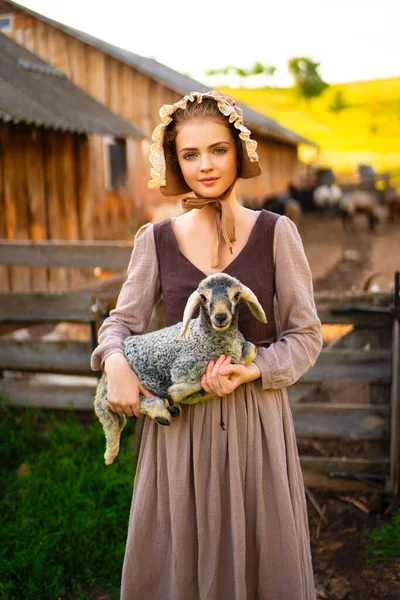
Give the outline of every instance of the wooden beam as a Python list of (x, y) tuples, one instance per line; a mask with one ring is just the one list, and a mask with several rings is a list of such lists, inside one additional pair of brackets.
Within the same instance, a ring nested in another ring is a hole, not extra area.
[(104, 269), (115, 270), (122, 269), (126, 270), (131, 256), (133, 244), (129, 242), (110, 242), (104, 241), (100, 242), (86, 241), (43, 241), (35, 243), (29, 242), (8, 242), (0, 239), (0, 265), (22, 265), (34, 267), (53, 267), (66, 266), (82, 268), (94, 268), (98, 266)]
[(292, 406), (292, 412), (297, 437), (308, 437), (313, 436), (317, 437), (372, 440), (389, 439), (389, 407), (385, 406), (341, 404), (305, 403)]
[(4, 339), (0, 339), (0, 370), (14, 370), (28, 372), (37, 372), (82, 375), (93, 375), (90, 366), (90, 359), (93, 349), (91, 343), (71, 340), (49, 341)]
[[(0, 237), (6, 239), (6, 209), (4, 193), (4, 154), (3, 141), (4, 131), (7, 126), (4, 122), (0, 122)], [(10, 290), (9, 269), (7, 266), (0, 266), (0, 292), (7, 292)]]
[(393, 329), (393, 374), (391, 396), (391, 420), (390, 453), (390, 460), (391, 464), (390, 473), (391, 489), (397, 495), (399, 491), (400, 447), (400, 321), (395, 319)]
[[(311, 487), (341, 490), (347, 489), (360, 490), (372, 489), (369, 485), (356, 480), (329, 477), (329, 473), (351, 473), (355, 475), (368, 475), (387, 476), (389, 471), (389, 459), (335, 458), (300, 456), (300, 461), (303, 473), (305, 485)], [(384, 480), (381, 485), (385, 485)]]
[[(26, 141), (24, 151), (26, 178), (27, 183), (26, 190), (27, 198), (29, 209), (29, 221), (30, 237), (33, 242), (37, 242), (48, 238), (46, 215), (45, 167), (43, 159), (43, 146), (42, 142), (43, 130), (31, 128), (27, 129)], [(47, 270), (45, 265), (44, 267), (32, 268), (31, 273), (32, 291), (47, 291)]]
[[(63, 218), (62, 191), (59, 194), (59, 187), (62, 190), (62, 182), (58, 181), (58, 163), (60, 155), (60, 146), (58, 142), (59, 133), (54, 131), (46, 131), (44, 138), (44, 159), (47, 166), (45, 171), (46, 181), (46, 195), (48, 223), (48, 235), (51, 240), (60, 240), (64, 239), (62, 224)], [(49, 272), (49, 290), (54, 292), (68, 290), (67, 272), (66, 268), (51, 268)]]
[(367, 313), (357, 313), (335, 314), (327, 310), (321, 309), (317, 303), (317, 308), (318, 316), (323, 324), (353, 324), (360, 327), (390, 327), (392, 323), (392, 318), (389, 314)]
[(75, 136), (75, 153), (76, 163), (77, 185), (79, 229), (79, 238), (82, 240), (93, 240), (94, 236), (94, 198), (92, 192), (92, 188), (90, 168), (89, 143), (87, 136)]
[(78, 377), (68, 382), (61, 376), (57, 376), (52, 383), (40, 379), (32, 380), (16, 380), (6, 379), (0, 380), (0, 393), (4, 396), (7, 403), (14, 406), (35, 407), (57, 409), (63, 409), (72, 408), (76, 410), (89, 410), (93, 409), (94, 394), (97, 383), (96, 377), (90, 378), (84, 377)]
[(11, 303), (9, 294), (0, 294), (0, 323), (12, 323), (21, 322), (26, 323), (49, 322), (88, 322), (92, 319), (90, 309), (96, 297), (117, 298), (124, 280), (124, 276), (115, 276), (80, 290), (57, 294), (40, 293), (26, 294), (13, 294)]
[(369, 351), (361, 350), (323, 350), (319, 356), (315, 366), (300, 379), (300, 382), (315, 383), (320, 383), (327, 381), (368, 382), (379, 384), (390, 384), (391, 378), (391, 354), (390, 350), (373, 350)]
[[(23, 151), (24, 143), (22, 132), (23, 127), (8, 124), (7, 128), (2, 128), (2, 138), (1, 143), (3, 154), (3, 191), (4, 195), (5, 215), (6, 235), (7, 239), (20, 240), (25, 240), (29, 239), (28, 230), (28, 209), (25, 192), (25, 168), (23, 162), (21, 166), (21, 151)], [(10, 269), (10, 287), (13, 292), (26, 292), (30, 291), (30, 276), (29, 269), (23, 266)]]

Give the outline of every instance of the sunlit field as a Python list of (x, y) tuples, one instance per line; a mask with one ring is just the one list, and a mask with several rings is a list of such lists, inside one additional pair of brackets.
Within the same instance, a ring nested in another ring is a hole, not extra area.
[[(300, 146), (300, 157), (307, 162), (317, 159), (321, 166), (332, 166), (336, 172), (350, 172), (360, 163), (372, 164), (378, 172), (400, 168), (400, 78), (391, 79), (343, 84), (331, 86), (319, 97), (307, 103), (302, 99), (298, 98), (291, 89), (275, 88), (248, 89), (244, 88), (219, 88), (223, 93), (231, 95), (261, 113), (268, 115), (284, 126), (317, 143), (320, 147), (320, 153), (317, 157), (315, 149), (305, 146)], [(339, 112), (335, 112), (330, 109), (338, 90), (342, 92), (345, 108)]]

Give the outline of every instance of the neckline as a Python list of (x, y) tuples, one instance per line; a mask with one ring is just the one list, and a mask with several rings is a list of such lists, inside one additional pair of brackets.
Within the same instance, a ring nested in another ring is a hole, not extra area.
[(178, 241), (175, 234), (173, 226), (174, 217), (170, 217), (169, 220), (170, 229), (175, 246), (177, 251), (186, 262), (190, 265), (197, 271), (203, 275), (201, 276), (207, 277), (210, 275), (218, 273), (225, 273), (241, 256), (248, 247), (254, 236), (257, 225), (264, 210), (260, 210), (256, 220), (252, 227), (247, 240), (244, 246), (236, 256), (224, 269), (207, 273), (198, 268), (198, 267), (183, 254), (179, 247)]

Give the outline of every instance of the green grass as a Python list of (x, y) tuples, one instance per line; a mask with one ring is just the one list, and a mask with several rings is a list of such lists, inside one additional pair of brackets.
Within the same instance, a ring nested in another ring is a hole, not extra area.
[(387, 562), (389, 559), (400, 556), (400, 507), (398, 507), (394, 513), (392, 521), (373, 531), (371, 535), (371, 542), (367, 547), (367, 549), (373, 558), (369, 561), (372, 563), (383, 562)]
[(105, 442), (101, 426), (97, 421), (86, 427), (81, 426), (72, 412), (61, 421), (60, 414), (36, 410), (23, 410), (16, 414), (0, 403), (0, 526), (2, 542), (0, 548), (0, 600), (54, 600), (73, 593), (74, 598), (87, 598), (86, 590), (94, 583), (108, 590), (117, 589), (120, 580), (133, 484), (132, 453), (133, 424), (129, 423), (122, 437), (122, 448), (116, 461), (111, 467), (105, 467), (103, 457)]
[[(352, 171), (358, 164), (365, 162), (372, 164), (377, 171), (392, 170), (400, 167), (400, 78), (350, 83), (330, 86), (321, 96), (313, 100), (309, 104), (295, 96), (291, 88), (234, 89), (228, 88), (219, 88), (223, 93), (231, 95), (261, 113), (271, 117), (284, 126), (317, 143), (322, 149), (318, 157), (315, 150), (302, 144), (299, 149), (300, 158), (306, 162), (316, 159), (323, 166), (332, 166), (338, 173)], [(330, 107), (339, 89), (342, 93), (347, 108), (339, 112), (333, 112)]]

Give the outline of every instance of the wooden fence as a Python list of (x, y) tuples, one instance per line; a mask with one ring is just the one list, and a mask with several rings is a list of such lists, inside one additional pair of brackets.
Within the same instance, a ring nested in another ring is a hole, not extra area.
[[(351, 330), (326, 345), (314, 367), (288, 390), (306, 486), (351, 489), (364, 488), (368, 484), (386, 491), (398, 492), (400, 421), (400, 349), (398, 293), (396, 294), (335, 295), (319, 293), (315, 296), (318, 313), (325, 329), (329, 326), (349, 325)], [(94, 326), (99, 314), (92, 307), (114, 303), (124, 278), (131, 251), (129, 243), (43, 243), (39, 244), (0, 242), (0, 268), (18, 265), (45, 268), (63, 267), (121, 269), (120, 274), (78, 290), (60, 294), (40, 293), (0, 294), (0, 374), (0, 390), (10, 405), (37, 406), (62, 409), (70, 406), (77, 410), (92, 410), (94, 392), (97, 381), (89, 365), (93, 344), (89, 336), (85, 341), (71, 340), (14, 339), (4, 335), (15, 329), (39, 323), (79, 322)]]

